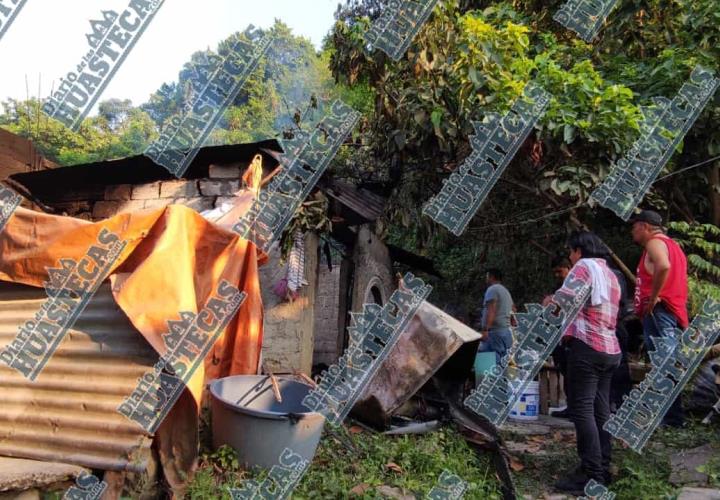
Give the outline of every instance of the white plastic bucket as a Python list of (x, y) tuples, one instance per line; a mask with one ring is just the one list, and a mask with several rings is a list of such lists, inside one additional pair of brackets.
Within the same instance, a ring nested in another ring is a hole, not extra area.
[(511, 410), (509, 417), (516, 420), (538, 420), (540, 404), (539, 387), (539, 382), (535, 381), (530, 381), (521, 396)]

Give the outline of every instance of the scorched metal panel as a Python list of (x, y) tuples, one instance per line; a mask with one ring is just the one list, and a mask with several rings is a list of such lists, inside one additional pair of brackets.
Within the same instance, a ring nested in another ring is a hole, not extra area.
[[(113, 300), (109, 284), (105, 283), (94, 296), (36, 380), (32, 382), (4, 363), (0, 363), (0, 455), (74, 464), (106, 470), (140, 471), (145, 467), (140, 458), (147, 456), (150, 440), (144, 431), (115, 410), (135, 387), (139, 377), (157, 361), (158, 355), (131, 323)], [(47, 298), (43, 289), (0, 281), (0, 348), (14, 340), (21, 324), (32, 318)]]

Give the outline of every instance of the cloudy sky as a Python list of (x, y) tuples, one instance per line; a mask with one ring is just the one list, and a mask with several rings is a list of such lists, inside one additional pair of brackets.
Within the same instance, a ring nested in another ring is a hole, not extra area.
[[(250, 24), (264, 28), (270, 27), (276, 18), (289, 25), (295, 34), (309, 38), (317, 48), (331, 27), (338, 0), (166, 0), (154, 19), (130, 53), (99, 100), (111, 97), (131, 99), (136, 105), (144, 102), (162, 83), (175, 81), (179, 71), (194, 51), (210, 48), (215, 49), (218, 42), (237, 31), (242, 31)], [(101, 10), (114, 10), (120, 14), (128, 5), (130, 0), (27, 0), (26, 5), (0, 41), (0, 101), (10, 97), (23, 100), (27, 95), (47, 97), (54, 82), (56, 87), (60, 78), (75, 68), (89, 48), (85, 35), (91, 31), (89, 21), (93, 19), (101, 19)]]

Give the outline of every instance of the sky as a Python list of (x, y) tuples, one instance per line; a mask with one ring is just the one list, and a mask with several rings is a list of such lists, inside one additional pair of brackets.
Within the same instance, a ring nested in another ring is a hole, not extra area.
[[(176, 81), (178, 73), (193, 52), (210, 48), (214, 50), (219, 42), (235, 32), (244, 30), (249, 24), (268, 29), (277, 18), (289, 26), (294, 34), (307, 37), (318, 49), (333, 23), (333, 15), (340, 0), (166, 0), (98, 101), (110, 98), (131, 99), (134, 105), (143, 104), (163, 83)], [(120, 14), (129, 4), (131, 0), (27, 0), (25, 6), (0, 41), (0, 101), (8, 98), (45, 97), (49, 96), (54, 80), (56, 88), (60, 78), (75, 68), (90, 48), (85, 35), (91, 32), (89, 20), (102, 19), (101, 10), (114, 10)]]

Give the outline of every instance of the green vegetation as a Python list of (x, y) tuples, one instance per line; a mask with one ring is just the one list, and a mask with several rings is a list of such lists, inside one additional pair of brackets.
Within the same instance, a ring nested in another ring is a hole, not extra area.
[(709, 297), (720, 301), (720, 288), (717, 284), (720, 280), (720, 228), (711, 224), (689, 224), (685, 222), (675, 222), (669, 224), (669, 229), (677, 234), (676, 239), (683, 248), (687, 256), (690, 275), (689, 280), (689, 288), (690, 292), (689, 307), (691, 314), (697, 314), (704, 301)]
[[(444, 428), (434, 433), (416, 436), (386, 436), (364, 432), (350, 434), (357, 452), (351, 451), (330, 435), (324, 435), (312, 465), (294, 491), (292, 498), (298, 500), (336, 498), (354, 498), (371, 499), (382, 498), (382, 486), (396, 488), (421, 499), (433, 486), (444, 469), (451, 471), (470, 483), (465, 499), (502, 498), (489, 453), (476, 455), (453, 428)], [(614, 442), (613, 466), (615, 479), (609, 488), (621, 500), (675, 498), (679, 490), (669, 483), (670, 470), (669, 457), (673, 454), (720, 440), (720, 428), (693, 420), (686, 429), (658, 429), (640, 454), (623, 447), (619, 441)], [(541, 443), (542, 453), (515, 454), (513, 476), (519, 497), (528, 494), (534, 497), (551, 492), (553, 482), (578, 464), (574, 440), (556, 435), (533, 439), (536, 444)], [(188, 490), (187, 498), (195, 500), (230, 499), (227, 488), (236, 486), (247, 478), (262, 479), (268, 472), (250, 473), (242, 471), (229, 447), (215, 453), (202, 455), (201, 465)], [(708, 474), (709, 487), (717, 487), (720, 480), (720, 462), (712, 459), (700, 472)], [(524, 440), (522, 436), (505, 436), (515, 441)], [(353, 433), (360, 428), (351, 427)]]
[[(644, 109), (658, 96), (673, 97), (697, 63), (716, 71), (720, 69), (720, 14), (716, 0), (621, 0), (595, 41), (588, 45), (551, 19), (563, 0), (441, 0), (402, 61), (393, 62), (380, 52), (366, 53), (362, 36), (390, 0), (345, 0), (336, 13), (337, 20), (320, 53), (278, 21), (272, 28), (278, 39), (209, 140), (209, 144), (239, 143), (278, 137), (306, 107), (311, 97), (340, 97), (363, 113), (363, 120), (333, 162), (330, 175), (364, 185), (389, 197), (385, 213), (374, 229), (390, 243), (431, 258), (445, 279), (429, 280), (433, 287), (432, 303), (454, 306), (453, 315), (465, 320), (476, 309), (484, 287), (483, 267), (501, 267), (517, 304), (539, 300), (555, 286), (548, 268), (551, 255), (561, 248), (578, 220), (597, 232), (632, 270), (638, 261), (641, 250), (630, 241), (629, 227), (605, 209), (587, 204), (590, 192), (605, 178), (611, 167), (639, 136)], [(418, 494), (427, 493), (445, 468), (471, 482), (467, 498), (498, 498), (498, 484), (487, 456), (479, 459), (453, 430), (445, 429), (431, 435), (393, 438), (361, 432), (352, 436), (359, 451), (351, 452), (331, 437), (324, 437), (313, 465), (297, 488), (295, 498), (341, 498), (354, 488), (360, 498), (375, 498), (383, 485)], [(720, 133), (720, 91), (693, 126), (642, 204), (661, 212), (688, 255), (692, 314), (708, 295), (720, 300), (720, 165)], [(43, 153), (65, 166), (141, 153), (166, 121), (176, 115), (188, 91), (189, 78), (206, 59), (209, 51), (198, 51), (186, 64), (175, 82), (164, 85), (141, 106), (111, 98), (100, 105), (99, 116), (86, 119), (78, 134), (40, 114), (38, 100), (3, 102), (0, 126), (33, 139)], [(505, 113), (530, 79), (555, 96), (546, 112), (460, 239), (421, 214), (421, 206), (438, 191), (442, 181), (469, 155), (472, 124), (492, 112)], [(669, 454), (720, 439), (718, 428), (695, 424), (686, 430), (659, 430), (642, 454), (616, 448), (617, 481), (611, 487), (619, 499), (671, 498), (678, 492), (669, 482)], [(523, 456), (524, 469), (515, 471), (520, 493), (537, 494), (576, 460), (572, 443), (557, 440), (546, 447), (551, 454)], [(227, 450), (205, 455), (187, 494), (191, 498), (229, 498), (227, 488), (248, 477)], [(323, 216), (326, 200), (307, 201), (293, 222), (293, 228), (329, 230), (330, 224)], [(720, 465), (716, 460), (705, 467), (712, 484), (720, 482)], [(223, 52), (238, 34), (220, 42), (216, 51)]]
[[(386, 436), (364, 432), (355, 433), (359, 428), (351, 427), (351, 438), (357, 451), (351, 451), (330, 435), (324, 435), (312, 465), (294, 491), (292, 498), (298, 500), (313, 499), (348, 498), (351, 491), (358, 492), (351, 497), (362, 499), (378, 498), (378, 490), (384, 487), (399, 488), (407, 494), (416, 494), (419, 498), (428, 493), (435, 484), (443, 470), (447, 469), (467, 481), (466, 499), (500, 499), (499, 484), (495, 477), (489, 455), (479, 458), (454, 430), (445, 428), (431, 434), (416, 436)], [(239, 481), (249, 478), (261, 479), (267, 473), (247, 474), (239, 470), (231, 452), (224, 448), (213, 454), (204, 455), (199, 469), (188, 491), (187, 497), (196, 500), (230, 498), (226, 487), (234, 487)]]
[[(33, 140), (43, 154), (62, 165), (73, 165), (141, 154), (150, 143), (157, 138), (161, 127), (170, 119), (178, 114), (190, 90), (190, 82), (213, 53), (225, 53), (235, 38), (245, 36), (237, 32), (219, 43), (216, 51), (197, 51), (180, 71), (176, 82), (163, 84), (145, 103), (137, 107), (127, 100), (110, 99), (100, 103), (98, 116), (85, 119), (77, 134), (39, 111), (41, 106), (37, 100), (21, 101), (10, 99), (2, 103), (3, 111), (0, 115), (0, 126)], [(278, 21), (270, 30), (277, 39), (227, 111), (224, 118), (208, 139), (206, 145), (245, 143), (277, 137), (283, 128), (292, 124), (292, 118), (298, 109), (305, 109), (312, 95), (330, 98), (342, 90), (334, 86), (327, 65), (328, 55), (317, 54), (309, 40), (293, 35), (287, 26)], [(355, 96), (354, 101), (361, 104), (363, 92), (353, 89), (342, 95)]]
[[(617, 495), (617, 500), (657, 499), (670, 499), (675, 498), (679, 490), (669, 483), (670, 469), (669, 457), (682, 450), (688, 450), (708, 443), (717, 442), (720, 437), (720, 429), (693, 421), (686, 429), (658, 429), (640, 454), (623, 447), (619, 441), (614, 441), (613, 459), (614, 481), (608, 488)], [(552, 483), (564, 473), (574, 468), (578, 464), (574, 440), (553, 438), (543, 437), (542, 454), (528, 453), (518, 456), (525, 468), (513, 473), (519, 495), (530, 494), (536, 497), (543, 492), (552, 492)], [(717, 462), (711, 460), (701, 472), (708, 474), (710, 483), (717, 480)]]
[[(442, 280), (434, 281), (436, 302), (461, 305), (466, 315), (469, 311), (468, 297), (478, 297), (485, 285), (477, 278), (483, 266), (504, 267), (510, 288), (518, 302), (539, 300), (552, 286), (547, 270), (551, 254), (561, 248), (575, 217), (600, 234), (633, 270), (640, 252), (630, 241), (628, 230), (613, 213), (587, 204), (588, 196), (638, 136), (643, 107), (652, 105), (655, 96), (673, 97), (698, 62), (716, 71), (720, 60), (718, 11), (713, 0), (620, 2), (594, 43), (586, 44), (551, 18), (562, 2), (455, 0), (440, 1), (404, 59), (395, 63), (381, 53), (365, 54), (362, 36), (387, 0), (348, 0), (340, 11), (332, 38), (331, 67), (337, 82), (345, 85), (368, 84), (374, 93), (375, 109), (358, 141), (365, 147), (354, 150), (355, 180), (372, 181), (371, 167), (391, 199), (379, 231), (396, 244), (432, 258), (445, 275), (445, 282), (464, 286), (444, 287)], [(472, 122), (491, 112), (504, 112), (531, 78), (554, 95), (550, 108), (514, 159), (460, 239), (421, 214), (421, 205), (440, 189), (440, 182), (470, 154), (468, 139)], [(664, 175), (720, 154), (720, 142), (714, 125), (720, 116), (720, 98), (716, 97), (703, 112), (642, 204), (660, 211), (669, 220), (720, 226), (720, 161), (711, 161), (663, 180)], [(352, 176), (346, 169), (337, 173)]]

